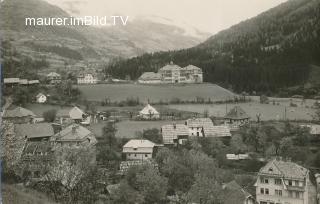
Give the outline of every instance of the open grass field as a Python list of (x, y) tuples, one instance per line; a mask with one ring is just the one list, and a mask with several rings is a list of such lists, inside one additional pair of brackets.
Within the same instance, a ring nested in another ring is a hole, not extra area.
[(135, 98), (139, 98), (140, 102), (147, 102), (148, 100), (152, 103), (161, 101), (165, 102), (177, 98), (181, 100), (194, 100), (199, 97), (206, 99), (210, 98), (213, 101), (219, 101), (223, 100), (232, 99), (234, 95), (233, 93), (219, 86), (212, 84), (206, 84), (164, 85), (152, 85), (130, 84), (100, 84), (96, 85), (85, 85), (77, 86), (81, 91), (86, 99), (90, 101), (102, 101), (107, 97), (113, 102), (122, 101), (127, 99), (131, 97)]
[(290, 107), (283, 104), (278, 105), (266, 104), (262, 104), (255, 102), (249, 102), (251, 103), (227, 104), (199, 104), (177, 105), (169, 105), (169, 107), (174, 109), (194, 112), (203, 113), (204, 111), (208, 111), (210, 115), (221, 117), (225, 115), (227, 111), (231, 110), (234, 106), (238, 105), (244, 109), (251, 118), (251, 120), (256, 120), (256, 114), (261, 114), (261, 120), (281, 120), (285, 118), (285, 114), (287, 119), (292, 120), (312, 120), (312, 116), (315, 112), (315, 109), (303, 107)]

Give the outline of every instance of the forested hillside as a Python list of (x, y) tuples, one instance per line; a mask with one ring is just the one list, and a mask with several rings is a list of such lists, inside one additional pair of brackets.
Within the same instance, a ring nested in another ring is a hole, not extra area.
[[(106, 72), (115, 76), (124, 77), (128, 74), (134, 79), (138, 78), (143, 71), (156, 71), (162, 66), (171, 61), (181, 66), (192, 64), (201, 67), (204, 72), (204, 80), (207, 82), (213, 82), (232, 89), (237, 92), (245, 91), (250, 93), (254, 92), (271, 94), (276, 93), (281, 89), (283, 94), (290, 94), (286, 88), (305, 85), (309, 82), (310, 74), (316, 66), (312, 65), (320, 65), (320, 21), (320, 0), (290, 0), (253, 18), (238, 24), (213, 36), (203, 43), (198, 46), (188, 49), (177, 51), (148, 54), (128, 60), (115, 62), (107, 67)], [(309, 84), (309, 90), (304, 90), (301, 94), (313, 96), (318, 94), (317, 84)]]

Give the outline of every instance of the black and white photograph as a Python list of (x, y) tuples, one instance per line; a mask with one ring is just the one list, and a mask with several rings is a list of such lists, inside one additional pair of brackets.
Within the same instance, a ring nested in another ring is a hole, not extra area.
[(320, 0), (0, 0), (0, 111), (0, 204), (320, 204)]

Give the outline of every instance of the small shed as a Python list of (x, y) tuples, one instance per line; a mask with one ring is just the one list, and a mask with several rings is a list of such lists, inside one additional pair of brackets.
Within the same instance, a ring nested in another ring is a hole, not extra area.
[(144, 119), (159, 119), (160, 117), (160, 113), (153, 107), (149, 104), (147, 104), (139, 113), (139, 117), (143, 118)]
[(47, 100), (47, 96), (44, 94), (40, 93), (36, 95), (36, 102), (39, 103), (45, 103)]

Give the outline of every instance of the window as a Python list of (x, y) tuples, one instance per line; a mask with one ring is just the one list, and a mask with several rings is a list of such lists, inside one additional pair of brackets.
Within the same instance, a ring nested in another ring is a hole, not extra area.
[(148, 154), (145, 154), (145, 157), (148, 157)]
[(269, 189), (266, 188), (265, 190), (265, 194), (267, 194), (268, 196), (269, 192)]
[(282, 183), (281, 179), (275, 179), (275, 184), (277, 185), (281, 185)]
[(292, 180), (289, 180), (288, 182), (289, 186), (292, 186)]
[(282, 190), (275, 190), (275, 194), (279, 196), (282, 196)]
[(137, 157), (137, 154), (134, 154), (134, 157)]
[(261, 194), (264, 194), (264, 188), (261, 188), (260, 191)]
[(291, 197), (293, 197), (293, 192), (291, 191), (289, 191), (289, 197), (293, 198)]
[(295, 198), (300, 198), (300, 194), (297, 190), (295, 193)]
[(295, 186), (299, 186), (299, 181), (295, 181)]
[(260, 182), (263, 183), (268, 184), (269, 183), (267, 178), (260, 178)]
[(261, 201), (260, 200), (260, 204), (267, 204), (267, 202)]

